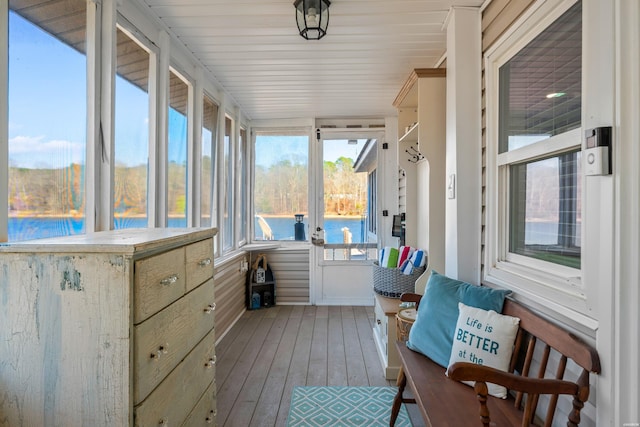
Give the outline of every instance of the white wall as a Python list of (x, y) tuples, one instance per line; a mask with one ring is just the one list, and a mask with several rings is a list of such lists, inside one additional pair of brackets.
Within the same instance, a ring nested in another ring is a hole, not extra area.
[(450, 11), (447, 21), (447, 37), (446, 166), (447, 193), (446, 198), (446, 265), (445, 272), (448, 276), (476, 284), (480, 283), (481, 212), (482, 178), (481, 172), (482, 152), (481, 93), (481, 14), (479, 8), (453, 7)]

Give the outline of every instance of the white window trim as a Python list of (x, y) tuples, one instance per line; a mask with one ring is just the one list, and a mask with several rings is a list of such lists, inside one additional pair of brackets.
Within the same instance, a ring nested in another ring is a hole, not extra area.
[(307, 126), (295, 125), (289, 127), (273, 125), (273, 127), (269, 126), (252, 126), (250, 136), (248, 140), (248, 162), (247, 166), (249, 170), (248, 189), (248, 201), (247, 212), (249, 216), (247, 226), (247, 230), (249, 234), (247, 244), (263, 246), (265, 247), (277, 245), (277, 247), (290, 249), (294, 248), (307, 247), (311, 246), (311, 228), (306, 230), (308, 234), (305, 241), (277, 240), (272, 241), (256, 240), (256, 234), (255, 223), (253, 219), (255, 216), (255, 202), (254, 198), (255, 186), (255, 146), (257, 136), (308, 136), (308, 185), (307, 189), (308, 193), (308, 208), (307, 222), (310, 226), (316, 223), (315, 207), (314, 184), (312, 177), (315, 173), (314, 165), (315, 153), (312, 153), (316, 146), (312, 143), (315, 138), (315, 133), (311, 127)]
[(487, 101), (486, 108), (487, 119), (486, 134), (487, 187), (484, 282), (514, 290), (519, 296), (548, 307), (552, 306), (557, 310), (569, 308), (576, 311), (574, 318), (584, 321), (582, 314), (587, 313), (586, 298), (579, 270), (532, 259), (507, 252), (508, 244), (508, 163), (545, 157), (572, 148), (580, 149), (582, 129), (579, 128), (507, 153), (498, 153), (499, 68), (572, 6), (577, 0), (537, 1), (485, 54), (485, 68)]
[[(231, 253), (236, 250), (237, 244), (235, 231), (236, 227), (235, 209), (236, 195), (234, 192), (236, 188), (235, 178), (236, 174), (235, 168), (236, 150), (237, 141), (236, 134), (237, 124), (236, 117), (230, 112), (225, 112), (224, 118), (222, 124), (221, 156), (220, 161), (222, 175), (219, 184), (218, 190), (221, 194), (220, 201), (220, 212), (221, 218), (218, 226), (221, 238), (220, 243), (223, 256)], [(224, 152), (226, 129), (226, 121), (228, 118), (231, 122), (231, 129), (229, 137), (229, 158), (225, 159)], [(231, 194), (229, 194), (229, 189), (225, 183), (225, 172), (233, 181), (231, 184)], [(225, 220), (225, 204), (229, 201), (228, 212), (230, 224), (227, 224)], [(231, 242), (229, 242), (225, 242), (225, 236), (227, 232), (227, 225), (230, 229)], [(231, 244), (225, 248), (226, 243)], [(231, 199), (227, 199), (230, 195)]]

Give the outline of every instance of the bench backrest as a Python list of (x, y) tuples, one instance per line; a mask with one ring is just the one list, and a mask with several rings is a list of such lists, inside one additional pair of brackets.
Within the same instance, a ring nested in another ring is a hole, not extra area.
[[(520, 328), (516, 337), (515, 346), (509, 370), (512, 374), (516, 371), (521, 375), (534, 378), (544, 378), (548, 367), (551, 348), (561, 355), (558, 365), (555, 370), (555, 379), (564, 379), (568, 358), (583, 369), (576, 383), (581, 387), (582, 401), (586, 401), (589, 394), (589, 372), (600, 373), (600, 362), (597, 352), (589, 345), (571, 333), (543, 318), (513, 300), (506, 299), (501, 313), (520, 318)], [(540, 363), (536, 373), (531, 373), (534, 351), (537, 343), (542, 343), (543, 347), (541, 360), (535, 360)], [(553, 417), (557, 403), (557, 396), (552, 396), (545, 418), (549, 424)], [(517, 393), (516, 398), (516, 405), (521, 406), (523, 397), (522, 393)], [(533, 413), (538, 402), (535, 402)]]

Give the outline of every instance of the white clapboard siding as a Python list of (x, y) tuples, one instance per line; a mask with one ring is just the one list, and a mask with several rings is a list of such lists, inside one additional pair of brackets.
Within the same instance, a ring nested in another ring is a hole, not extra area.
[(244, 260), (248, 261), (248, 257), (245, 253), (240, 255), (216, 264), (215, 266), (214, 275), (216, 302), (216, 341), (219, 341), (231, 327), (237, 318), (242, 314), (245, 309), (245, 300), (246, 272), (241, 271), (241, 265)]
[(267, 261), (273, 271), (276, 283), (276, 304), (301, 303), (309, 303), (309, 288), (310, 282), (309, 259), (309, 251), (306, 247), (302, 249), (277, 249), (264, 252), (267, 256)]

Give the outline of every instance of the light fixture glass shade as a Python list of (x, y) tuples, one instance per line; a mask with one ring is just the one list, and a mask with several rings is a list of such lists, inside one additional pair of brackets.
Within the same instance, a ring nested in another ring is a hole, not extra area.
[(297, 0), (293, 2), (296, 9), (296, 20), (299, 32), (302, 37), (308, 40), (318, 40), (326, 35), (329, 19), (329, 12), (330, 0)]

